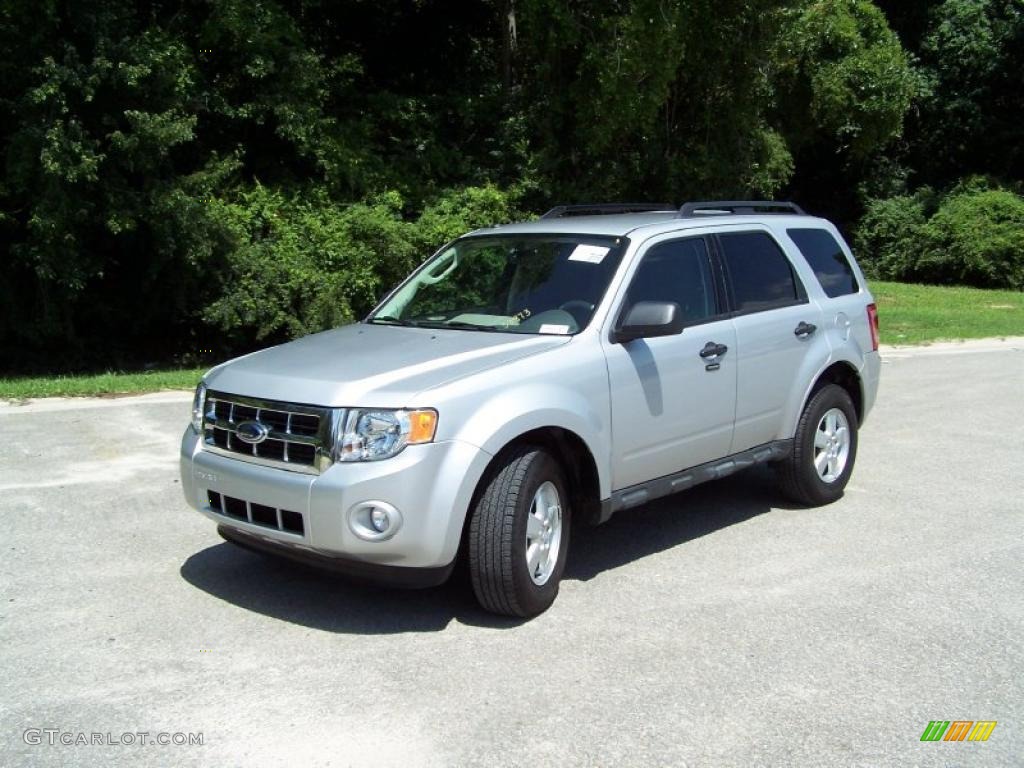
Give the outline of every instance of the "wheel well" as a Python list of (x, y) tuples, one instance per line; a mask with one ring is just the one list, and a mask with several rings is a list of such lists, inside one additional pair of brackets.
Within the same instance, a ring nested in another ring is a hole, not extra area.
[(480, 479), (468, 512), (464, 529), (468, 530), (469, 520), (479, 495), (499, 466), (503, 456), (511, 447), (525, 444), (542, 446), (559, 462), (565, 475), (573, 505), (574, 519), (597, 523), (600, 513), (600, 489), (596, 463), (586, 443), (572, 431), (557, 427), (545, 427), (524, 433), (511, 440), (494, 456)]
[(830, 366), (819, 376), (807, 398), (807, 402), (823, 387), (829, 384), (835, 384), (845, 389), (853, 402), (855, 408), (858, 424), (863, 421), (863, 394), (859, 374), (853, 366), (845, 362), (836, 362)]

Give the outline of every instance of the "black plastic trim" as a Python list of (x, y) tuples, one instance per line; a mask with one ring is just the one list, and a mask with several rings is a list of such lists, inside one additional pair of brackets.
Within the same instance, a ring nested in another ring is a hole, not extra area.
[(715, 235), (705, 235), (707, 241), (714, 279), (719, 315), (718, 319), (730, 319), (733, 315), (733, 306), (730, 283), (727, 274), (720, 243)]
[(254, 536), (225, 525), (218, 525), (217, 532), (226, 540), (251, 551), (287, 559), (305, 566), (340, 574), (362, 581), (381, 585), (415, 589), (437, 586), (447, 581), (455, 567), (455, 559), (447, 566), (428, 568), (416, 568), (385, 565), (320, 554)]
[(676, 493), (708, 481), (718, 479), (758, 464), (783, 459), (792, 452), (792, 439), (775, 441), (665, 476), (612, 492), (611, 497), (602, 501), (597, 524), (605, 522), (616, 512), (640, 506), (656, 499)]

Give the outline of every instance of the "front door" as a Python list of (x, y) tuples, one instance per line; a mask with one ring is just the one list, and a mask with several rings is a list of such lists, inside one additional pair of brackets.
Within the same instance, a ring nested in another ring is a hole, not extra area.
[[(736, 391), (737, 363), (734, 326), (719, 303), (707, 241), (703, 237), (653, 239), (642, 254), (614, 317), (621, 317), (638, 301), (668, 301), (677, 303), (687, 325), (681, 334), (614, 344), (604, 338), (612, 405), (612, 490), (618, 490), (728, 455), (732, 437)], [(721, 354), (708, 355), (708, 345), (717, 346)]]

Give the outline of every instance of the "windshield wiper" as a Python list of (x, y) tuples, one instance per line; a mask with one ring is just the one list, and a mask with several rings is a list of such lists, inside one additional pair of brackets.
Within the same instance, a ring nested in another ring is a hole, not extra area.
[(501, 330), (500, 327), (485, 325), (462, 321), (445, 321), (439, 325), (439, 327), (454, 328), (459, 329), (483, 331), (490, 332), (497, 332)]
[(388, 315), (381, 316), (376, 316), (370, 319), (369, 322), (374, 323), (379, 322), (399, 325), (409, 327), (419, 327), (420, 324), (414, 321), (402, 319), (400, 318)]
[(498, 332), (504, 329), (499, 327), (462, 321), (426, 320), (408, 320), (389, 315), (381, 315), (372, 318), (367, 322), (393, 324), (407, 327), (428, 328), (449, 328), (463, 330), (471, 330), (489, 332)]
[(504, 329), (499, 327), (462, 321), (440, 320), (426, 320), (415, 322), (416, 327), (430, 328), (468, 330), (491, 332), (498, 332)]

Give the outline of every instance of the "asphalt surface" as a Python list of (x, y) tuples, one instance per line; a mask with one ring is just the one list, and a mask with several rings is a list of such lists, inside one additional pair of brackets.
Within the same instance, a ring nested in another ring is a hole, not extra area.
[[(1024, 471), (1024, 345), (1004, 344), (888, 354), (878, 405), (863, 429), (857, 468), (844, 499), (824, 509), (797, 509), (782, 501), (766, 471), (754, 470), (672, 497), (576, 535), (560, 596), (551, 611), (528, 623), (494, 619), (476, 608), (470, 591), (458, 582), (423, 593), (361, 587), (249, 554), (221, 541), (210, 522), (185, 507), (177, 474), (177, 442), (189, 416), (187, 395), (0, 405), (0, 518), (4, 526), (0, 587), (0, 765), (681, 766), (1004, 766), (1024, 764)], [(988, 742), (922, 743), (919, 738), (930, 720), (997, 720)], [(159, 733), (202, 733), (203, 745), (140, 746)], [(118, 743), (60, 745), (83, 734)]]

